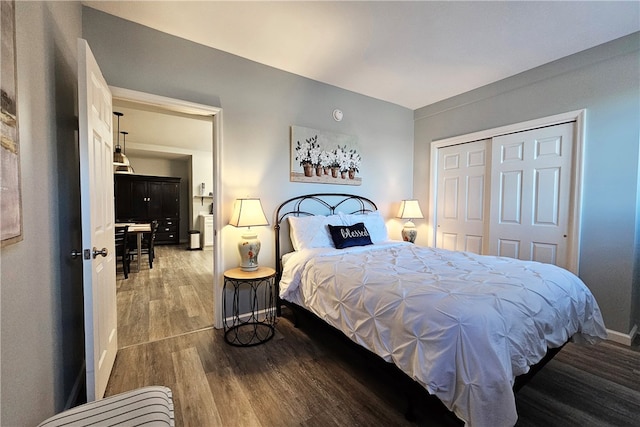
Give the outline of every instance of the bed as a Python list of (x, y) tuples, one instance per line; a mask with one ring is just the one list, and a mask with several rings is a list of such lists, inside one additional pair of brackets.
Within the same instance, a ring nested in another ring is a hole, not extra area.
[(371, 200), (354, 195), (321, 193), (296, 197), (281, 204), (276, 213), (276, 255), (278, 295), (282, 302), (308, 311), (343, 333), (354, 342), (393, 364), (437, 398), (460, 419), (470, 426), (513, 426), (517, 420), (514, 391), (569, 340), (593, 344), (607, 337), (600, 311), (594, 297), (578, 277), (553, 265), (423, 247), (389, 239), (384, 220)]

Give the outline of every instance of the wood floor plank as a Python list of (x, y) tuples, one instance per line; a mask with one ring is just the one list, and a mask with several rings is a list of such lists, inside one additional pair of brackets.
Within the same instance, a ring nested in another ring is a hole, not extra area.
[(182, 298), (183, 303), (186, 309), (188, 317), (195, 317), (200, 316), (201, 313), (206, 312), (194, 288), (190, 285), (187, 286), (179, 286), (178, 288)]
[(199, 328), (192, 326), (191, 318), (189, 317), (186, 309), (183, 307), (178, 310), (172, 311), (169, 317), (171, 325), (171, 335), (178, 335), (186, 331), (195, 330)]
[(184, 340), (179, 337), (152, 342), (144, 346), (149, 348), (146, 365), (144, 369), (149, 371), (148, 377), (151, 385), (156, 385), (171, 384), (170, 388), (175, 389), (178, 383), (178, 379), (176, 378), (172, 354), (181, 350), (189, 347), (189, 342)]
[(131, 314), (131, 309), (134, 296), (134, 292), (130, 290), (119, 290), (117, 293), (117, 307), (120, 307), (117, 314), (117, 321), (119, 325), (127, 324), (129, 318)]
[(147, 356), (150, 349), (145, 346), (136, 346), (118, 351), (105, 394), (107, 396), (142, 387), (150, 384), (149, 370), (145, 369), (140, 369), (141, 366), (147, 366)]
[(128, 346), (140, 342), (144, 342), (148, 341), (149, 306), (148, 294), (144, 287), (139, 290), (130, 290), (121, 292), (129, 295), (129, 297), (124, 299), (117, 298), (118, 316), (118, 342), (120, 347)]
[(149, 302), (149, 322), (151, 326), (149, 329), (149, 340), (154, 341), (174, 335), (171, 325), (171, 312), (167, 304), (163, 298), (159, 300), (153, 300)]
[[(260, 347), (251, 347), (247, 348), (236, 348), (230, 349), (231, 361), (231, 368), (243, 386), (243, 391), (249, 398), (255, 411), (267, 419), (273, 420), (277, 419), (294, 420), (305, 419), (309, 417), (309, 402), (305, 400), (297, 400), (297, 393), (283, 377), (274, 368), (274, 364), (260, 357), (258, 353), (262, 353)], [(248, 352), (239, 353), (240, 350), (248, 350)]]
[(250, 397), (244, 393), (244, 387), (234, 373), (231, 367), (227, 367), (214, 373), (210, 373), (206, 374), (210, 389), (216, 403), (222, 424), (226, 426), (252, 426), (259, 427), (263, 424), (260, 421), (261, 417), (255, 412)]
[(212, 427), (223, 426), (217, 406), (212, 395), (210, 386), (203, 369), (197, 350), (193, 347), (188, 348), (172, 353), (173, 365), (177, 383), (176, 386), (176, 392), (180, 400), (181, 408), (181, 416), (183, 420), (183, 425), (187, 419), (189, 424), (205, 427), (210, 426)]

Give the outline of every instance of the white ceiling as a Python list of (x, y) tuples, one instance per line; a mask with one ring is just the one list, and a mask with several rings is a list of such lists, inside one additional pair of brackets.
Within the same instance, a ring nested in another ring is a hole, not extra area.
[[(129, 157), (137, 157), (186, 160), (190, 157), (193, 151), (206, 152), (212, 152), (213, 121), (210, 117), (192, 115), (179, 113), (143, 104), (126, 101), (114, 98), (112, 110), (123, 113), (118, 124), (117, 116), (113, 116), (114, 146), (118, 142)], [(118, 131), (127, 133), (126, 135), (120, 134), (118, 140)]]
[(413, 109), (419, 108), (640, 30), (640, 1), (589, 1), (547, 2), (509, 1), (487, 2), (419, 1), (353, 1), (280, 2), (264, 1), (251, 2), (239, 1), (84, 1), (85, 5), (161, 31), (302, 76)]

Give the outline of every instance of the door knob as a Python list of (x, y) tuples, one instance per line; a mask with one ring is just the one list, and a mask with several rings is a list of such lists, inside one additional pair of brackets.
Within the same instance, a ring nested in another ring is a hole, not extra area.
[(102, 248), (102, 250), (98, 251), (99, 250), (95, 247), (93, 247), (93, 256), (94, 260), (99, 255), (103, 256), (101, 257), (106, 257), (108, 254), (108, 249), (106, 248)]
[(78, 258), (78, 257), (82, 256), (82, 251), (76, 250), (75, 249), (71, 251), (71, 258), (74, 259)]

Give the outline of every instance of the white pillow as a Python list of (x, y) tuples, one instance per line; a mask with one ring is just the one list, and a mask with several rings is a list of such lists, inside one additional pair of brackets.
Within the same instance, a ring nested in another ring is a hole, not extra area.
[(373, 244), (388, 241), (388, 234), (384, 218), (381, 215), (379, 211), (375, 211), (364, 214), (345, 214), (341, 213), (339, 214), (342, 219), (344, 225), (352, 225), (359, 222), (363, 222), (369, 233)]
[(300, 217), (290, 216), (288, 217), (290, 229), (290, 236), (293, 247), (295, 251), (311, 248), (334, 247), (328, 229), (327, 225), (343, 225), (341, 218), (337, 215), (331, 216), (304, 216)]

